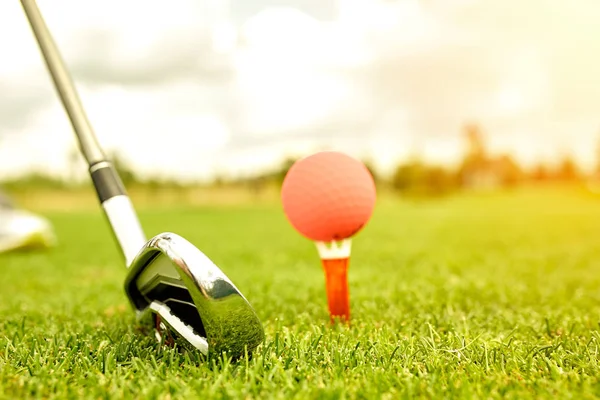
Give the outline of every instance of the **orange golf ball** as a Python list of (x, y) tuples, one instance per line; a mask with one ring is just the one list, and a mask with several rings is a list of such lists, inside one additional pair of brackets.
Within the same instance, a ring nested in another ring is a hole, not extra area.
[(283, 182), (281, 194), (284, 212), (292, 226), (301, 234), (311, 240), (327, 242), (350, 238), (361, 230), (370, 219), (373, 213), (376, 199), (376, 189), (373, 177), (365, 165), (360, 161), (344, 153), (332, 151), (324, 151), (312, 155), (295, 162), (288, 172)]

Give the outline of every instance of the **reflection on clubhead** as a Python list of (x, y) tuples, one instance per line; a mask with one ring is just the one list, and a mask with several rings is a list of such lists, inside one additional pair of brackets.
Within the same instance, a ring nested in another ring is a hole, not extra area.
[(204, 354), (219, 355), (225, 352), (234, 359), (243, 356), (245, 352), (251, 353), (264, 339), (263, 327), (253, 308), (231, 281), (211, 260), (192, 244), (180, 236), (167, 232), (158, 235), (148, 241), (130, 265), (129, 272), (125, 282), (125, 289), (131, 303), (136, 310), (139, 319), (143, 319), (150, 313), (158, 316), (160, 321), (176, 332)]

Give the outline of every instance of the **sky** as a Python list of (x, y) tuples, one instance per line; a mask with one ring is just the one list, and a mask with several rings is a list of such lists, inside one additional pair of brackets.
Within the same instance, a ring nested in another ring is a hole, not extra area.
[[(187, 180), (210, 179), (216, 175), (250, 174), (272, 166), (288, 156), (301, 156), (327, 147), (373, 161), (384, 173), (401, 161), (416, 154), (431, 162), (449, 164), (457, 162), (465, 148), (461, 128), (471, 121), (481, 125), (491, 152), (508, 152), (527, 166), (540, 162), (555, 162), (565, 155), (574, 155), (584, 168), (594, 166), (600, 133), (600, 3), (596, 0), (540, 0), (491, 2), (468, 0), (172, 0), (168, 2), (153, 0), (38, 0), (39, 6), (72, 74), (93, 127), (106, 151), (121, 153), (142, 175), (165, 176)], [(85, 166), (77, 151), (74, 133), (55, 91), (19, 2), (1, 1), (0, 12), (0, 178), (36, 170), (67, 177), (85, 177)]]

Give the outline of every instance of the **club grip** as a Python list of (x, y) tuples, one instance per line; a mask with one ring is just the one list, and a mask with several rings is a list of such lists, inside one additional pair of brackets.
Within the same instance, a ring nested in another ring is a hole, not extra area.
[(126, 195), (127, 193), (121, 179), (112, 165), (109, 161), (102, 161), (90, 166), (90, 174), (100, 202), (102, 203), (116, 196)]

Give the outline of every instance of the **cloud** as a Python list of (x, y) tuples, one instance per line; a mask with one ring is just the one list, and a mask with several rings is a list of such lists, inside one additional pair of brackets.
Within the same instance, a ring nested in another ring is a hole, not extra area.
[[(0, 80), (0, 141), (2, 136), (16, 133), (27, 125), (27, 121), (34, 116), (42, 108), (47, 106), (50, 102), (50, 96), (55, 95), (50, 87), (41, 85), (33, 76), (29, 79), (20, 81), (12, 82), (8, 80)], [(41, 97), (40, 93), (45, 93)]]
[[(119, 147), (139, 168), (184, 176), (203, 176), (229, 162), (236, 171), (280, 157), (297, 147), (312, 148), (322, 143), (368, 153), (375, 148), (382, 160), (405, 154), (417, 138), (432, 142), (425, 153), (448, 161), (454, 157), (462, 123), (472, 120), (480, 121), (498, 149), (517, 149), (523, 158), (544, 157), (570, 147), (583, 157), (598, 129), (597, 105), (600, 101), (600, 84), (596, 76), (600, 66), (599, 2), (582, 0), (576, 6), (560, 0), (533, 0), (525, 2), (428, 1), (376, 2), (342, 1), (341, 20), (329, 23), (336, 14), (333, 1), (299, 0), (280, 1), (256, 0), (225, 2), (214, 0), (176, 0), (165, 7), (164, 1), (146, 0), (83, 2), (76, 0), (38, 1), (81, 92), (83, 101), (100, 138), (109, 147)], [(7, 57), (0, 67), (0, 169), (16, 170), (35, 163), (57, 171), (66, 169), (62, 158), (74, 144), (72, 133), (18, 2), (0, 2), (0, 36), (12, 39), (0, 41), (0, 52)], [(265, 159), (250, 163), (252, 150)], [(537, 150), (535, 142), (546, 141), (546, 148)], [(572, 135), (579, 137), (576, 149)]]
[(278, 7), (285, 7), (294, 8), (321, 21), (330, 21), (335, 18), (337, 11), (339, 1), (335, 0), (236, 0), (230, 2), (231, 18), (238, 24), (242, 24), (249, 19), (267, 8)]

